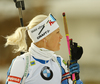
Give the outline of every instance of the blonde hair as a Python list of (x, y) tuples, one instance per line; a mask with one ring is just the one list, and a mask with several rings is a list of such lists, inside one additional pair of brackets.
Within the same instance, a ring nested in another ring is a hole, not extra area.
[[(15, 53), (20, 51), (25, 52), (27, 51), (27, 47), (26, 38), (26, 27), (18, 27), (14, 33), (12, 35), (5, 37), (7, 39), (7, 43), (6, 41), (5, 46), (12, 45), (14, 45), (19, 46), (15, 49), (14, 50)], [(45, 15), (37, 15), (37, 16), (33, 18), (27, 26), (28, 29), (30, 29), (37, 25), (45, 19), (48, 17)]]

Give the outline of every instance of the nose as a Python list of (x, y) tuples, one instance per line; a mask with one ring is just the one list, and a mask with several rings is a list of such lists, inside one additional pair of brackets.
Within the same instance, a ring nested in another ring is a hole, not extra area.
[(60, 39), (64, 38), (63, 37), (60, 32)]

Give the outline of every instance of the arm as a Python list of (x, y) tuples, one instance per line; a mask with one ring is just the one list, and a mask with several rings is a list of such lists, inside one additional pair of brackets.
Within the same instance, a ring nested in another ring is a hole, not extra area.
[(61, 67), (62, 72), (60, 73), (62, 73), (62, 77), (61, 84), (73, 84), (73, 82), (72, 82), (70, 74), (67, 67), (67, 64), (61, 56), (59, 56), (58, 55), (57, 60), (59, 63)]
[(77, 61), (80, 59), (83, 53), (83, 48), (82, 47), (77, 45), (77, 43), (73, 42), (72, 41), (72, 40), (70, 40), (70, 49), (72, 50), (70, 50), (72, 57), (72, 61), (71, 59), (69, 64), (68, 62), (68, 64), (70, 71), (71, 77), (73, 73), (75, 73), (76, 83), (79, 84), (83, 84), (83, 83), (80, 79), (79, 75), (80, 71), (80, 67)]
[[(80, 71), (80, 68), (78, 63), (74, 63), (69, 66), (71, 76), (74, 72), (75, 73), (76, 79), (76, 84), (83, 84), (83, 83), (80, 79), (79, 75)], [(74, 62), (76, 61), (71, 61)], [(72, 80), (72, 77), (71, 78)]]
[(20, 83), (24, 73), (25, 67), (25, 62), (23, 58), (19, 56), (14, 59), (16, 60), (13, 60), (11, 65), (7, 73), (7, 75), (8, 75), (6, 80), (6, 84), (19, 84)]

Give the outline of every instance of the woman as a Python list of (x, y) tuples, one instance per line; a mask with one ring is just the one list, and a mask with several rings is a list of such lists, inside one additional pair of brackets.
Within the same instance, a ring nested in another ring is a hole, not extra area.
[[(14, 50), (17, 52), (22, 51), (28, 53), (25, 53), (21, 55), (16, 57), (13, 61), (9, 69), (7, 74), (8, 74), (6, 82), (6, 84), (21, 84), (19, 83), (28, 84), (64, 84), (72, 84), (72, 82), (70, 74), (66, 66), (63, 62), (63, 58), (62, 57), (55, 54), (54, 55), (54, 51), (58, 51), (60, 48), (60, 42), (62, 38), (62, 36), (60, 33), (59, 25), (57, 24), (56, 19), (51, 15), (53, 14), (49, 14), (49, 16), (43, 15), (39, 15), (32, 19), (28, 25), (26, 26), (28, 27), (19, 27), (15, 32), (15, 33), (10, 36), (7, 36), (7, 43), (4, 45), (17, 45), (18, 47), (19, 48)], [(26, 36), (26, 31), (28, 31), (28, 34), (30, 38), (32, 41), (31, 45), (28, 52), (27, 51)], [(79, 73), (79, 70), (78, 63), (75, 71), (73, 68), (72, 69), (71, 74), (77, 72)], [(77, 80), (77, 84), (83, 84), (81, 80), (79, 80), (81, 79)], [(26, 78), (24, 75), (26, 71), (27, 72), (26, 75), (27, 73)], [(28, 65), (28, 60), (27, 62), (28, 57), (30, 59)]]

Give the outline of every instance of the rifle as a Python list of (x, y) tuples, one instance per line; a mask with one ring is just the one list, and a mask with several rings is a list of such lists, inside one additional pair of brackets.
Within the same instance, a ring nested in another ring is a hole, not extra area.
[[(16, 8), (18, 8), (19, 14), (20, 24), (23, 28), (24, 25), (23, 22), (22, 10), (25, 10), (24, 0), (14, 0)], [(20, 52), (22, 54), (25, 52)]]

